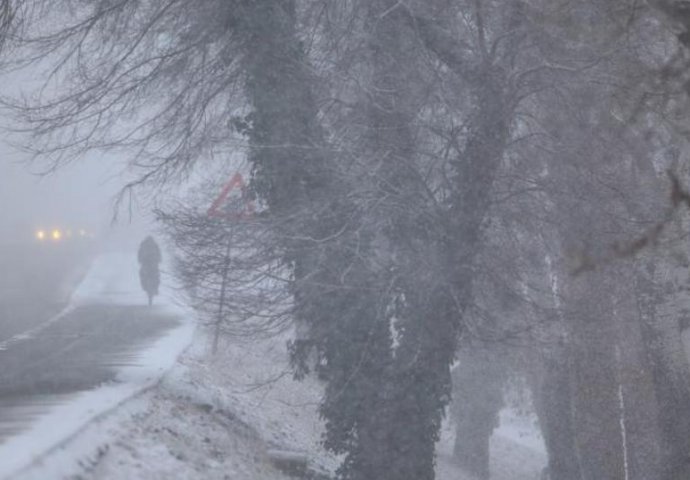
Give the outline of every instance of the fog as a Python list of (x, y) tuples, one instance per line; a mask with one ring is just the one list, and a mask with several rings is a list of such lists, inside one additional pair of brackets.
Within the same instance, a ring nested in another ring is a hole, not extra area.
[(134, 1), (0, 0), (0, 480), (34, 478), (124, 480), (128, 478), (362, 480), (690, 480), (690, 2), (679, 0), (262, 0)]
[(141, 239), (155, 228), (146, 213), (146, 204), (135, 200), (131, 204), (127, 201), (118, 208), (116, 204), (117, 196), (128, 177), (124, 168), (124, 163), (105, 156), (93, 156), (71, 164), (47, 174), (45, 166), (32, 162), (30, 155), (4, 142), (0, 145), (0, 202), (4, 207), (0, 215), (0, 234), (6, 243), (34, 242), (36, 230), (58, 228), (75, 230), (84, 229), (95, 235), (111, 248), (134, 248)]

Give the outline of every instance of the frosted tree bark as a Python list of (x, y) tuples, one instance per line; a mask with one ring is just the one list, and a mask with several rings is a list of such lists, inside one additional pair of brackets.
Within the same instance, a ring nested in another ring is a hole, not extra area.
[(536, 412), (538, 416), (541, 432), (544, 439), (548, 457), (547, 471), (550, 479), (573, 480), (581, 480), (580, 463), (578, 459), (572, 400), (573, 402), (572, 359), (570, 349), (566, 344), (551, 349), (542, 355), (538, 376), (532, 375), (531, 384)]
[(582, 480), (624, 479), (623, 449), (619, 419), (618, 387), (615, 354), (615, 347), (617, 343), (613, 299), (604, 292), (609, 292), (610, 284), (602, 273), (595, 272), (572, 281), (568, 288), (567, 320), (569, 324), (573, 355), (572, 368), (572, 407), (576, 446), (582, 460), (581, 465)]

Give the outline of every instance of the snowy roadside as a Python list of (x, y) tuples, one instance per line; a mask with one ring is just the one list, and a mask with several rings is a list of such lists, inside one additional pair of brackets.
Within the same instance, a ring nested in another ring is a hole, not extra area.
[[(36, 437), (49, 453), (32, 460), (31, 466), (12, 478), (19, 480), (65, 479), (99, 480), (150, 479), (243, 479), (280, 480), (288, 478), (271, 464), (271, 451), (291, 451), (307, 457), (314, 472), (332, 473), (339, 461), (324, 451), (320, 444), (323, 428), (317, 412), (322, 389), (317, 380), (294, 381), (288, 369), (287, 334), (267, 339), (225, 339), (216, 355), (210, 355), (209, 331), (201, 326), (194, 331), (193, 322), (189, 321), (160, 340), (146, 352), (139, 366), (121, 370), (122, 384), (107, 386), (85, 394), (55, 414), (54, 419), (16, 443), (14, 452), (36, 451)], [(502, 426), (492, 440), (492, 471), (496, 480), (536, 480), (544, 462), (544, 454), (530, 436), (530, 426), (516, 424), (513, 418), (505, 416)], [(101, 274), (88, 276), (73, 297), (75, 302), (104, 301), (127, 304), (140, 299), (140, 293), (128, 284), (134, 276), (121, 264), (126, 259), (106, 258), (97, 261), (93, 268)], [(452, 430), (448, 425), (439, 446), (437, 479), (442, 480), (472, 480), (454, 465), (452, 459)], [(190, 319), (194, 316), (168, 299), (162, 307)], [(51, 429), (57, 425), (66, 441), (60, 442)], [(65, 435), (67, 425), (80, 425)], [(190, 345), (178, 359), (178, 355), (191, 340)]]
[[(24, 431), (11, 437), (0, 446), (0, 479), (19, 478), (59, 478), (59, 468), (55, 461), (67, 465), (71, 461), (59, 455), (62, 445), (76, 439), (88, 425), (102, 417), (131, 398), (155, 385), (164, 373), (171, 368), (182, 351), (190, 344), (195, 327), (189, 314), (175, 302), (172, 291), (163, 291), (161, 297), (161, 305), (156, 307), (156, 313), (174, 316), (179, 319), (180, 324), (149, 345), (137, 357), (136, 365), (119, 367), (115, 382), (104, 384), (95, 389), (75, 394), (49, 409), (49, 413), (43, 414)], [(129, 254), (110, 254), (97, 258), (73, 294), (65, 312), (86, 304), (128, 304), (135, 298), (140, 303), (139, 287), (136, 283), (137, 275), (136, 264), (132, 265)], [(15, 342), (31, 341), (31, 335), (22, 335)], [(60, 320), (61, 316), (57, 316), (48, 323), (53, 323)], [(51, 468), (45, 468), (50, 458), (53, 463)]]
[[(51, 472), (50, 478), (77, 478), (83, 480), (164, 479), (251, 479), (280, 480), (288, 478), (271, 464), (269, 452), (273, 450), (287, 450), (304, 454), (316, 471), (332, 472), (338, 461), (319, 446), (323, 427), (316, 413), (322, 387), (314, 379), (296, 383), (287, 371), (286, 336), (262, 340), (227, 340), (216, 356), (211, 356), (209, 336), (205, 328), (199, 328), (190, 347), (156, 387), (145, 392), (112, 413), (93, 422), (75, 439), (63, 446), (22, 480), (48, 478), (44, 473)], [(492, 440), (494, 478), (498, 480), (536, 480), (544, 462), (543, 453), (529, 436), (529, 425), (514, 425), (515, 420), (506, 415), (504, 426)], [(452, 444), (451, 428), (446, 428), (439, 447), (438, 480), (472, 480), (454, 465), (451, 458)]]
[(225, 345), (215, 357), (209, 356), (210, 344), (206, 330), (199, 327), (192, 345), (156, 387), (143, 393), (113, 412), (92, 422), (83, 432), (18, 479), (63, 478), (98, 479), (252, 479), (281, 480), (290, 478), (274, 467), (269, 459), (269, 452), (276, 450), (305, 453), (315, 470), (330, 470), (336, 465), (335, 459), (326, 456), (319, 444), (322, 428), (316, 412), (320, 389), (316, 382), (295, 382), (285, 370), (286, 352), (284, 338), (252, 342), (235, 341)]

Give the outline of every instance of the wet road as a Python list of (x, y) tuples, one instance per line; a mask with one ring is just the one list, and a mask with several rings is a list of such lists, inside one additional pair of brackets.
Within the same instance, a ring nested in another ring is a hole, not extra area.
[(92, 246), (83, 242), (71, 244), (43, 244), (36, 242), (25, 244), (0, 244), (0, 342), (40, 324), (60, 311), (67, 303), (70, 292), (83, 275), (90, 260)]
[(73, 271), (85, 260), (83, 252), (61, 252), (42, 256), (40, 262), (30, 262), (33, 270), (22, 267), (22, 275), (11, 282), (5, 276), (4, 289), (0, 289), (0, 447), (11, 435), (21, 432), (53, 405), (64, 403), (77, 393), (111, 382), (117, 382), (117, 371), (119, 367), (137, 364), (137, 358), (145, 348), (171, 329), (180, 325), (179, 319), (161, 308), (144, 306), (131, 291), (136, 284), (129, 277), (136, 274), (136, 266), (115, 261), (95, 265), (83, 280), (90, 285), (89, 294), (66, 307), (69, 296), (65, 294), (65, 282), (76, 284)]
[(169, 315), (156, 313), (156, 309), (140, 306), (96, 305), (81, 306), (36, 333), (30, 338), (19, 340), (0, 352), (0, 445), (7, 436), (18, 432), (51, 405), (63, 402), (72, 394), (87, 390), (107, 382), (116, 381), (117, 367), (136, 365), (138, 354), (148, 345), (166, 331), (179, 325), (178, 319)]

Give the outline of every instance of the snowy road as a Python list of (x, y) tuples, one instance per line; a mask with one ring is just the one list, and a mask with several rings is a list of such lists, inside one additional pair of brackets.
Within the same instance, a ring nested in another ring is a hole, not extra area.
[(9, 315), (0, 318), (0, 368), (0, 479), (26, 466), (73, 433), (94, 417), (156, 381), (191, 339), (192, 325), (184, 320), (184, 314), (170, 298), (170, 291), (164, 291), (156, 306), (149, 308), (138, 284), (136, 257), (128, 253), (111, 253), (97, 257), (77, 288), (61, 302), (57, 296), (46, 296), (34, 301), (31, 289), (24, 289), (23, 305), (15, 294), (11, 299), (14, 306)]
[(168, 330), (179, 325), (179, 321), (169, 314), (159, 313), (144, 306), (94, 305), (77, 307), (29, 338), (20, 339), (0, 352), (0, 440), (22, 429), (35, 416), (40, 414), (45, 406), (68, 399), (70, 394), (94, 388), (106, 382), (114, 381), (119, 367), (137, 364), (137, 354), (149, 344)]
[(90, 256), (90, 245), (46, 245), (33, 243), (29, 244), (0, 244), (0, 343), (9, 340), (12, 336), (20, 334), (42, 323), (59, 312), (66, 305), (70, 292), (83, 274)]

